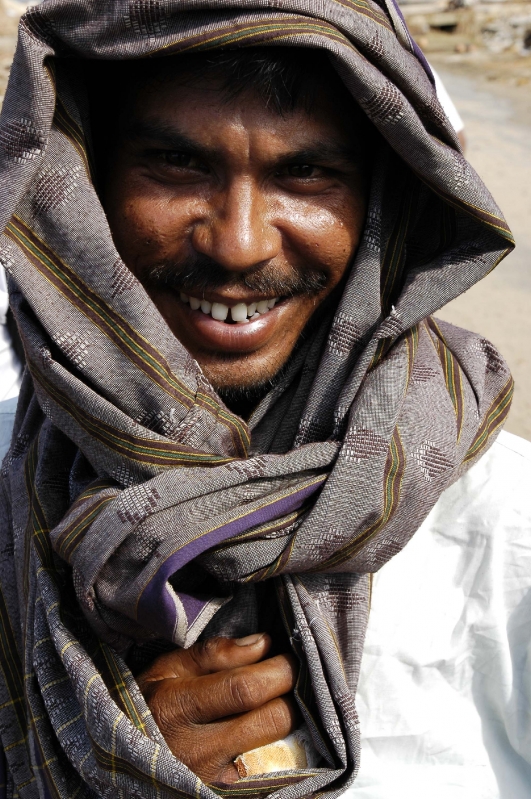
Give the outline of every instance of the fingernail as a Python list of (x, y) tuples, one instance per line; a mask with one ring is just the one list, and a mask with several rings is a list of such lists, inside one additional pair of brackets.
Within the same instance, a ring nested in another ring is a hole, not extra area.
[(264, 637), (264, 633), (255, 633), (238, 639), (234, 639), (234, 643), (239, 646), (249, 646), (255, 644)]

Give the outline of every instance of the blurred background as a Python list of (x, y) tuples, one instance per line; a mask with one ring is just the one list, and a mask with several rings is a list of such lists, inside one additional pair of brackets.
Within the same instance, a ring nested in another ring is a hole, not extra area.
[(421, 3), (402, 0), (401, 7), (413, 35), (440, 76), (463, 121), (466, 141), (466, 156), (487, 185), (508, 220), (516, 240), (516, 249), (491, 275), (440, 311), (438, 316), (457, 325), (479, 332), (498, 346), (510, 365), (516, 384), (515, 396), (506, 429), (531, 441), (531, 0), (516, 2), (509, 0), (425, 0)]
[[(531, 440), (531, 0), (414, 0), (402, 0), (401, 7), (413, 35), (438, 73), (463, 121), (467, 157), (489, 188), (508, 220), (517, 241), (516, 250), (490, 275), (479, 284), (441, 310), (438, 315), (445, 320), (480, 333), (497, 345), (509, 363), (516, 382), (515, 400), (506, 426), (508, 431)], [(28, 4), (20, 0), (0, 0), (0, 105), (3, 98), (15, 45), (18, 20)]]

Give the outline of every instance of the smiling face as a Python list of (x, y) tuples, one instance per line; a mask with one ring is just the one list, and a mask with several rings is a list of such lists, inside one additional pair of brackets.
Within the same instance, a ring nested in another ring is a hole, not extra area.
[(363, 157), (352, 116), (336, 111), (337, 104), (329, 101), (324, 87), (317, 90), (311, 112), (297, 106), (282, 115), (251, 88), (228, 100), (214, 76), (186, 82), (179, 75), (140, 86), (128, 108), (124, 125), (109, 155), (103, 181), (102, 198), (117, 249), (127, 266), (143, 283), (171, 330), (198, 362), (213, 386), (223, 392), (265, 385), (282, 368), (316, 309), (341, 281), (356, 252), (365, 216), (365, 180), (359, 165)]

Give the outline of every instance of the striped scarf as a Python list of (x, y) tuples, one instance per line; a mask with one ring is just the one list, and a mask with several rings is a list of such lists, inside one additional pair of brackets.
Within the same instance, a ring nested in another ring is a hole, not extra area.
[[(464, 157), (435, 95), (431, 74), (391, 0), (202, 0), (48, 0), (24, 15), (0, 126), (0, 260), (9, 275), (11, 302), (28, 359), (11, 448), (3, 464), (0, 519), (0, 735), (3, 747), (3, 794), (15, 797), (142, 797), (148, 799), (270, 794), (291, 799), (317, 794), (336, 797), (354, 780), (359, 762), (359, 732), (354, 700), (369, 604), (370, 575), (403, 547), (441, 495), (485, 450), (508, 413), (513, 383), (502, 358), (486, 340), (433, 319), (431, 314), (487, 274), (513, 246), (510, 231), (491, 197)], [(246, 423), (226, 408), (119, 257), (91, 178), (85, 92), (71, 61), (75, 58), (130, 58), (262, 45), (322, 48), (373, 126), (379, 138), (363, 237), (340, 300), (297, 349), (281, 378)], [(264, 603), (278, 615), (301, 667), (294, 695), (322, 761), (317, 768), (244, 779), (232, 786), (205, 785), (170, 752), (139, 691), (133, 674), (164, 646), (188, 647), (202, 635), (244, 635), (255, 631)]]

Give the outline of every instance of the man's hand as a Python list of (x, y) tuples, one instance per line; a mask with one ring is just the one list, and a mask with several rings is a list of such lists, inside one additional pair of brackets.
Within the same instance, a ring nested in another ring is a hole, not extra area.
[(285, 695), (293, 690), (297, 674), (294, 658), (290, 655), (280, 655), (261, 661), (271, 647), (271, 638), (265, 634), (257, 634), (241, 639), (215, 638), (196, 644), (187, 650), (180, 649), (159, 657), (138, 679), (139, 686), (162, 733), (172, 752), (204, 781), (232, 783), (239, 778), (233, 761), (239, 754), (284, 738), (295, 728), (297, 714), (293, 698)]

